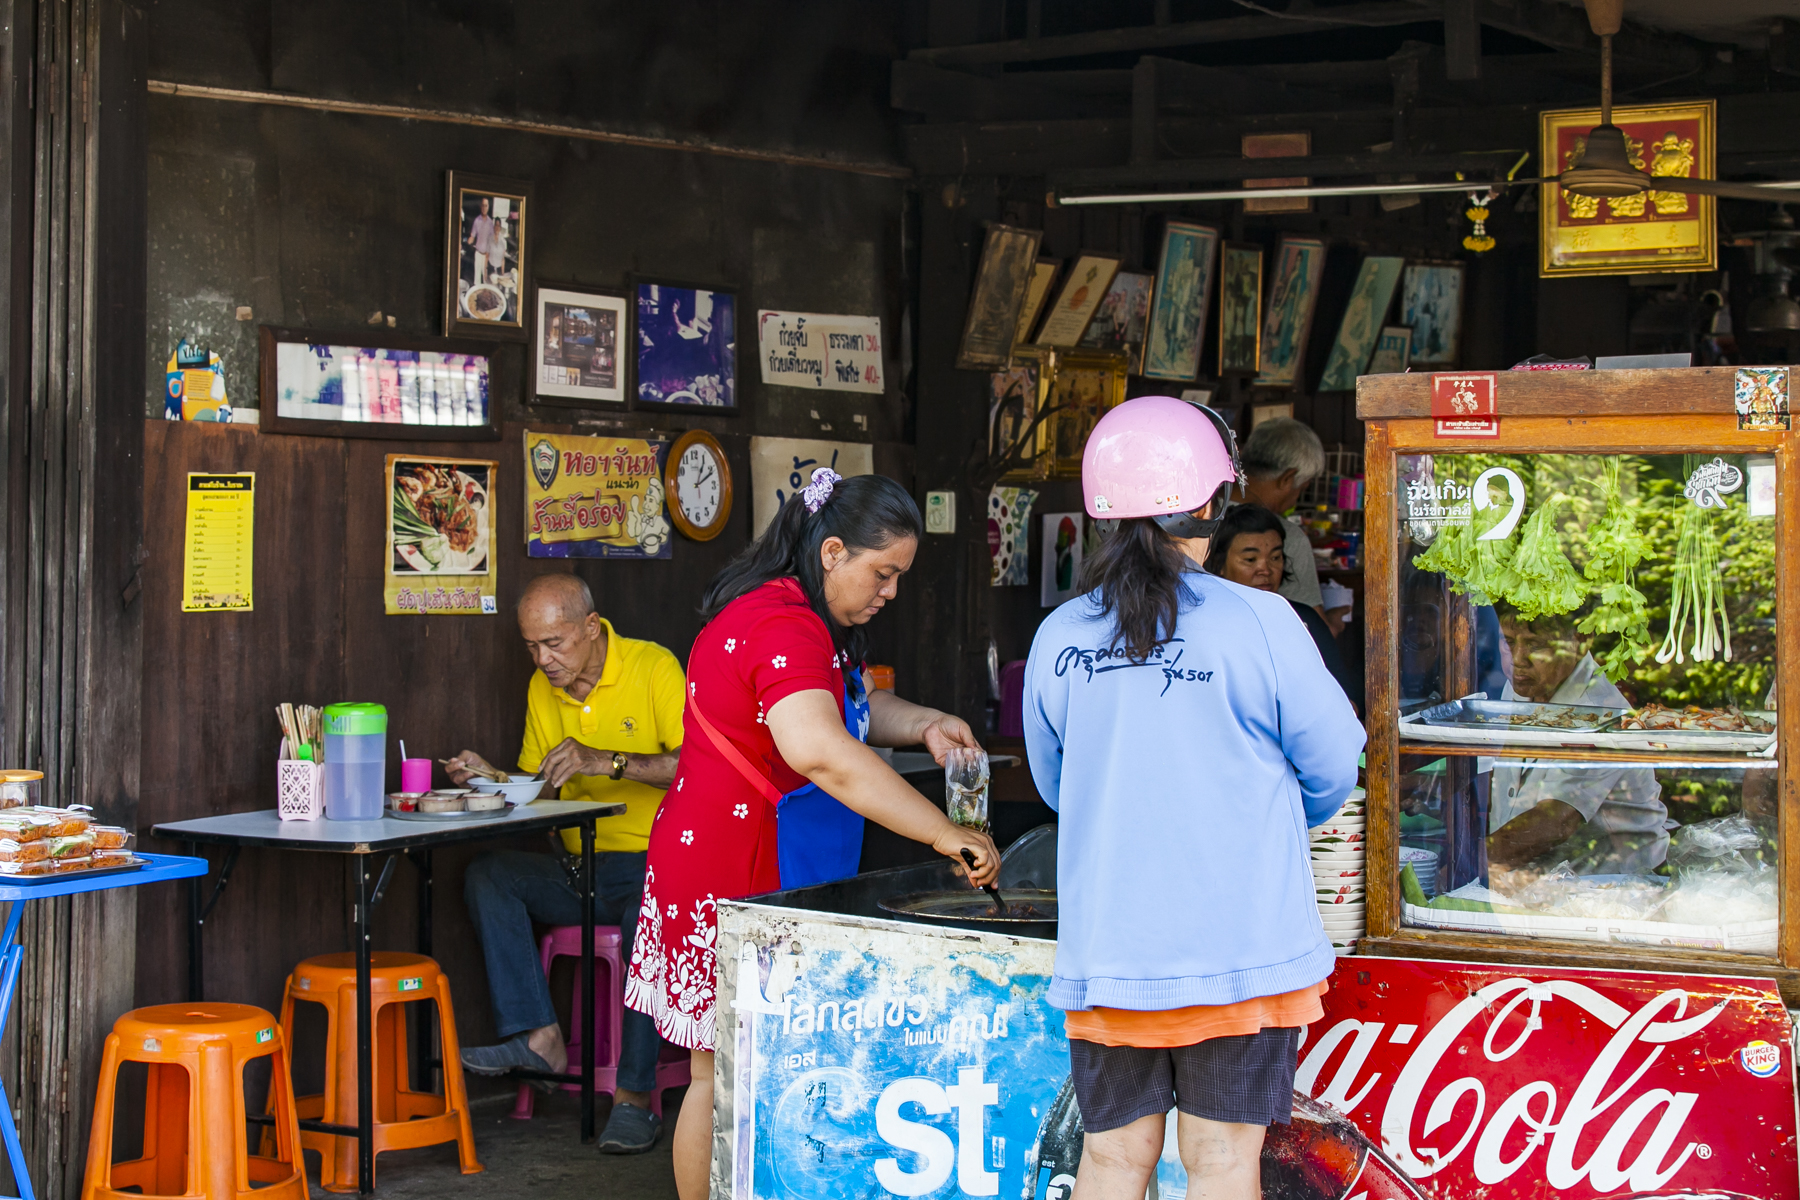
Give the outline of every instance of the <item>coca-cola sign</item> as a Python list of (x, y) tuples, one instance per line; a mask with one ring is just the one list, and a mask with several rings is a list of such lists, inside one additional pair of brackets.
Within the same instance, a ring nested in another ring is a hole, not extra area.
[(1341, 959), (1325, 1001), (1325, 1018), (1305, 1031), (1295, 1089), (1346, 1115), (1432, 1200), (1500, 1196), (1581, 1200), (1604, 1195), (1730, 1193), (1773, 1200), (1799, 1195), (1792, 1029), (1773, 980), (1603, 971), (1568, 971), (1363, 957)]

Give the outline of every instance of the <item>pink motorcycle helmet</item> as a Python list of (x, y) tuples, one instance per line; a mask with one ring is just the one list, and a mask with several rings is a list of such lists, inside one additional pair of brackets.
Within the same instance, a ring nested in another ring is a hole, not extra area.
[(1204, 521), (1189, 515), (1203, 508), (1231, 484), (1243, 480), (1234, 434), (1214, 410), (1167, 396), (1148, 396), (1131, 399), (1107, 412), (1095, 426), (1084, 447), (1082, 469), (1083, 496), (1087, 515), (1106, 521), (1144, 517), (1154, 518), (1169, 534), (1179, 537), (1209, 536), (1223, 514), (1223, 503)]

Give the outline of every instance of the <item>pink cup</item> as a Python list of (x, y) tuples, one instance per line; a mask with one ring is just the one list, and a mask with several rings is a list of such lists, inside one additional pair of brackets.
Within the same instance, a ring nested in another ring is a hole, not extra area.
[(401, 791), (423, 793), (431, 789), (432, 764), (430, 758), (408, 758), (401, 762)]

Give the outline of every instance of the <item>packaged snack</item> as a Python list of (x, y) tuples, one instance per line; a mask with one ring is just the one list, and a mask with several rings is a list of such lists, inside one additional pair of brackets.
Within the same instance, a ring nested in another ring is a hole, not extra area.
[(48, 857), (55, 859), (88, 858), (96, 842), (92, 834), (83, 833), (71, 836), (56, 836), (46, 839), (48, 847)]
[(91, 857), (84, 856), (76, 858), (69, 858), (52, 860), (53, 873), (58, 875), (88, 870), (93, 866)]
[(137, 860), (132, 850), (125, 848), (104, 848), (96, 847), (91, 854), (92, 865), (96, 868), (123, 866)]
[(50, 819), (50, 824), (44, 835), (53, 837), (83, 834), (93, 822), (91, 811), (79, 808), (61, 809), (42, 806), (26, 806), (10, 811), (6, 815), (21, 813)]
[(128, 849), (133, 839), (131, 833), (122, 827), (102, 825), (92, 825), (88, 831), (94, 838), (95, 849)]
[(50, 842), (46, 839), (38, 838), (22, 842), (9, 838), (2, 838), (0, 842), (0, 862), (32, 862), (50, 858)]
[(56, 864), (48, 858), (29, 862), (0, 862), (0, 877), (13, 876), (43, 876), (52, 874), (56, 869)]
[(29, 813), (22, 812), (15, 810), (0, 813), (0, 837), (22, 842), (41, 839), (55, 823), (53, 819)]

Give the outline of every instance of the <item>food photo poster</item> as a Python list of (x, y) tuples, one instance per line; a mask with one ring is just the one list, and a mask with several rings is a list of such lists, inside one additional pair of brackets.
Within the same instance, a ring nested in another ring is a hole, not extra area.
[(491, 614), (497, 612), (495, 517), (497, 461), (390, 455), (386, 457), (387, 529), (384, 572), (385, 613), (390, 614)]

